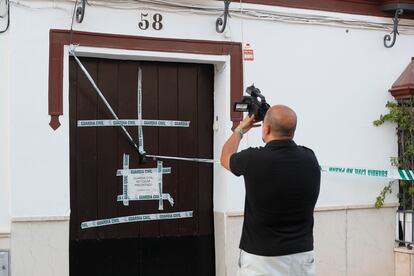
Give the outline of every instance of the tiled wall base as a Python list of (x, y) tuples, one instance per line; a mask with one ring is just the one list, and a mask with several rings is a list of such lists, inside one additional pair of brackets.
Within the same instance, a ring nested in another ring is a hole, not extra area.
[[(394, 276), (394, 252), (395, 206), (387, 206), (379, 210), (365, 206), (361, 207), (349, 207), (327, 208), (316, 210), (315, 215), (315, 226), (314, 230), (317, 276)], [(216, 240), (216, 256), (217, 276), (235, 276), (237, 272), (237, 261), (239, 254), (238, 246), (241, 233), (243, 218), (242, 213), (221, 213), (215, 212)]]
[[(394, 270), (399, 273), (405, 267), (399, 266), (400, 270), (394, 268), (394, 248), (395, 206), (388, 206), (378, 210), (367, 207), (358, 207), (328, 208), (320, 209), (315, 212), (315, 230), (314, 228), (317, 276), (390, 276), (394, 275)], [(11, 266), (12, 276), (69, 276), (69, 220), (31, 221), (19, 220), (12, 222), (11, 237), (0, 237), (0, 248), (11, 249)], [(235, 276), (237, 272), (237, 261), (239, 254), (238, 246), (243, 222), (243, 213), (214, 212), (216, 259), (216, 276)], [(406, 256), (395, 254), (397, 264)], [(396, 276), (414, 276), (409, 274), (396, 274)]]
[(12, 222), (11, 237), (11, 266), (12, 276), (69, 276), (69, 220), (62, 221), (24, 221)]
[(405, 248), (395, 248), (395, 276), (414, 276), (414, 250), (409, 250)]

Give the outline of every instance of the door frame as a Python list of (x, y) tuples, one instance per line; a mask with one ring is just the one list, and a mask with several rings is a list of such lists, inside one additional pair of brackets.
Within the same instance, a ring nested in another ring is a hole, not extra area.
[[(71, 44), (89, 47), (135, 51), (152, 52), (156, 52), (158, 57), (164, 53), (168, 53), (179, 56), (179, 54), (191, 54), (205, 56), (225, 56), (229, 57), (228, 67), (230, 68), (229, 73), (229, 89), (230, 89), (228, 106), (230, 111), (230, 119), (233, 123), (232, 129), (242, 120), (243, 113), (233, 112), (233, 103), (241, 98), (243, 91), (243, 75), (242, 44), (237, 42), (219, 41), (176, 39), (109, 34), (51, 29), (49, 35), (49, 80), (48, 89), (49, 97), (48, 112), (51, 117), (49, 124), (54, 131), (61, 126), (59, 116), (63, 115), (64, 104), (63, 100), (64, 78), (64, 56), (68, 51), (64, 48)], [(212, 63), (214, 60), (204, 57), (205, 63)], [(178, 57), (178, 62), (186, 62), (179, 59)]]

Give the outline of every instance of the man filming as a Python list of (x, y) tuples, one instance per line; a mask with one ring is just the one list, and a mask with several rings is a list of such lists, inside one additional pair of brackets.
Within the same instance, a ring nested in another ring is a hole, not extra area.
[(222, 150), (221, 159), (222, 166), (237, 176), (244, 175), (246, 195), (245, 200), (244, 220), (240, 244), (239, 270), (237, 275), (244, 276), (256, 275), (289, 276), (300, 276), (315, 275), (315, 268), (313, 248), (313, 212), (319, 194), (320, 184), (320, 170), (318, 162), (312, 150), (298, 145), (293, 141), (297, 120), (295, 112), (287, 106), (277, 105), (268, 109), (263, 121), (262, 130), (262, 138), (266, 146), (257, 148), (249, 148), (237, 153), (239, 144), (244, 134), (252, 128), (261, 126), (254, 120), (254, 115), (246, 117), (239, 125), (224, 145)]

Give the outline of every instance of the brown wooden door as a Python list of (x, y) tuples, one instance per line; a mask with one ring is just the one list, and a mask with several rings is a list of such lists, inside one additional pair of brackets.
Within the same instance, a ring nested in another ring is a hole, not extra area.
[[(70, 261), (71, 275), (149, 275), (160, 275), (167, 272), (171, 275), (214, 275), (213, 198), (213, 169), (211, 164), (183, 161), (163, 160), (165, 167), (171, 167), (172, 172), (163, 176), (163, 190), (174, 198), (174, 207), (164, 201), (164, 211), (158, 211), (158, 201), (130, 201), (128, 207), (117, 201), (117, 196), (122, 194), (122, 177), (116, 177), (116, 170), (122, 168), (123, 153), (130, 154), (130, 168), (153, 168), (157, 166), (153, 160), (140, 165), (138, 155), (119, 127), (99, 127), (77, 128), (77, 120), (114, 119), (72, 57), (70, 63), (70, 173), (71, 181)], [(88, 58), (81, 58), (83, 63), (120, 119), (137, 119), (137, 99), (138, 67), (142, 68), (143, 119), (176, 120), (191, 121), (190, 128), (143, 127), (145, 151), (149, 154), (206, 158), (213, 158), (213, 78), (214, 70), (213, 65), (128, 61)], [(81, 230), (80, 224), (85, 221), (143, 214), (179, 212), (194, 211), (192, 218), (119, 224)], [(134, 140), (138, 140), (138, 127), (127, 127)]]

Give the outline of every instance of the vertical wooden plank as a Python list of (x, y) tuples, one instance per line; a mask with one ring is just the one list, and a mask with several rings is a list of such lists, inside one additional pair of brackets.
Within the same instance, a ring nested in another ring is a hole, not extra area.
[[(137, 88), (138, 74), (136, 62), (128, 61), (119, 61), (118, 84), (118, 115), (120, 119), (137, 119)], [(130, 168), (137, 168), (139, 159), (138, 154), (120, 128), (118, 131), (118, 154), (117, 159), (118, 168), (122, 168), (123, 164), (123, 154), (125, 153), (130, 155)], [(118, 235), (120, 238), (135, 237), (139, 237), (139, 223), (127, 223), (118, 225)], [(126, 216), (135, 215), (140, 213), (139, 201), (130, 201), (128, 206), (124, 206), (122, 202), (117, 202), (117, 210), (119, 216)], [(136, 143), (138, 143), (138, 136), (137, 127), (126, 127)], [(118, 177), (117, 184), (118, 195), (122, 195), (122, 177)]]
[[(158, 82), (157, 73), (158, 75), (157, 63), (142, 62), (137, 65), (142, 68), (142, 113), (143, 119), (158, 119)], [(158, 154), (158, 136), (159, 127), (143, 127), (144, 141), (144, 149), (149, 154)], [(141, 237), (154, 237), (159, 236), (159, 221), (148, 221), (146, 222), (140, 222), (140, 231)], [(164, 211), (158, 211), (159, 202), (155, 199), (150, 201), (139, 201), (140, 207), (140, 212), (143, 214), (159, 213)], [(147, 159), (147, 162), (140, 167), (153, 168), (157, 167), (157, 163)]]
[[(188, 64), (183, 64), (179, 67), (178, 74), (178, 106), (179, 120), (186, 120), (191, 121), (191, 127), (179, 129), (179, 156), (188, 157), (198, 157), (198, 145), (197, 130), (198, 126), (197, 111), (197, 69), (196, 65)], [(180, 220), (180, 235), (193, 235), (197, 233), (198, 217), (198, 196), (196, 196), (198, 192), (198, 177), (197, 162), (179, 161), (179, 176), (178, 180), (179, 194), (179, 206), (182, 211), (194, 210), (193, 218)]]
[[(97, 127), (97, 176), (98, 198), (98, 219), (103, 219), (112, 218), (117, 216), (117, 189), (118, 177), (116, 176), (118, 152), (117, 151), (117, 135), (120, 130), (119, 127)], [(118, 61), (110, 60), (98, 60), (98, 86), (108, 102), (117, 114), (118, 100), (118, 89), (117, 85), (118, 73)], [(109, 238), (117, 238), (117, 225), (104, 226), (98, 229), (98, 235), (100, 239)], [(98, 119), (114, 119), (108, 108), (101, 99), (98, 99)]]
[[(97, 220), (97, 176), (96, 160), (97, 156), (96, 147), (97, 129), (93, 127), (85, 127), (87, 128), (77, 129), (77, 153), (77, 164), (76, 168), (77, 172), (77, 195), (79, 224), (77, 226), (80, 230), (79, 234), (79, 239), (93, 239), (97, 238), (97, 232), (96, 228), (86, 229), (80, 229), (80, 223), (84, 221)], [(77, 120), (96, 119), (97, 111), (97, 94), (82, 71), (78, 69), (78, 84), (79, 82), (77, 97)], [(96, 81), (97, 79), (97, 61), (90, 59), (82, 58), (81, 60), (91, 76)]]
[(77, 198), (77, 176), (76, 178), (77, 172), (76, 167), (77, 161), (76, 151), (77, 142), (76, 144), (77, 130), (77, 96), (77, 85), (78, 87), (77, 78), (77, 65), (73, 58), (70, 58), (69, 63), (69, 105), (70, 127), (69, 131), (70, 141), (70, 206), (71, 210), (70, 217), (70, 240), (74, 240), (78, 239), (79, 231), (80, 230), (78, 217)]
[(242, 48), (241, 44), (234, 44), (230, 46), (231, 57), (230, 84), (231, 89), (230, 98), (230, 116), (233, 123), (233, 130), (237, 125), (237, 123), (243, 119), (243, 113), (239, 112), (235, 112), (233, 109), (234, 102), (238, 102), (243, 94), (243, 69)]
[[(198, 156), (202, 158), (213, 159), (213, 133), (214, 113), (213, 109), (214, 78), (214, 69), (213, 65), (206, 65), (202, 64), (198, 66), (198, 97), (197, 101), (198, 113), (198, 131), (197, 135), (198, 139)], [(202, 235), (212, 234), (214, 232), (213, 221), (213, 165), (205, 163), (198, 163), (198, 201), (199, 207), (198, 211), (199, 217), (199, 234)]]
[[(159, 119), (164, 120), (177, 120), (178, 116), (178, 73), (177, 64), (173, 63), (159, 63), (158, 69), (159, 95), (159, 100), (158, 104), (159, 108)], [(178, 161), (170, 160), (164, 160), (164, 166), (172, 168), (171, 174), (165, 174), (163, 177), (164, 189), (164, 193), (169, 193), (174, 199), (175, 203), (172, 208), (168, 202), (164, 203), (165, 212), (180, 212), (178, 186)], [(160, 155), (173, 156), (178, 156), (178, 128), (159, 128), (159, 151)], [(166, 221), (160, 221), (160, 236), (175, 236), (179, 234), (178, 221), (176, 220), (170, 220)]]

